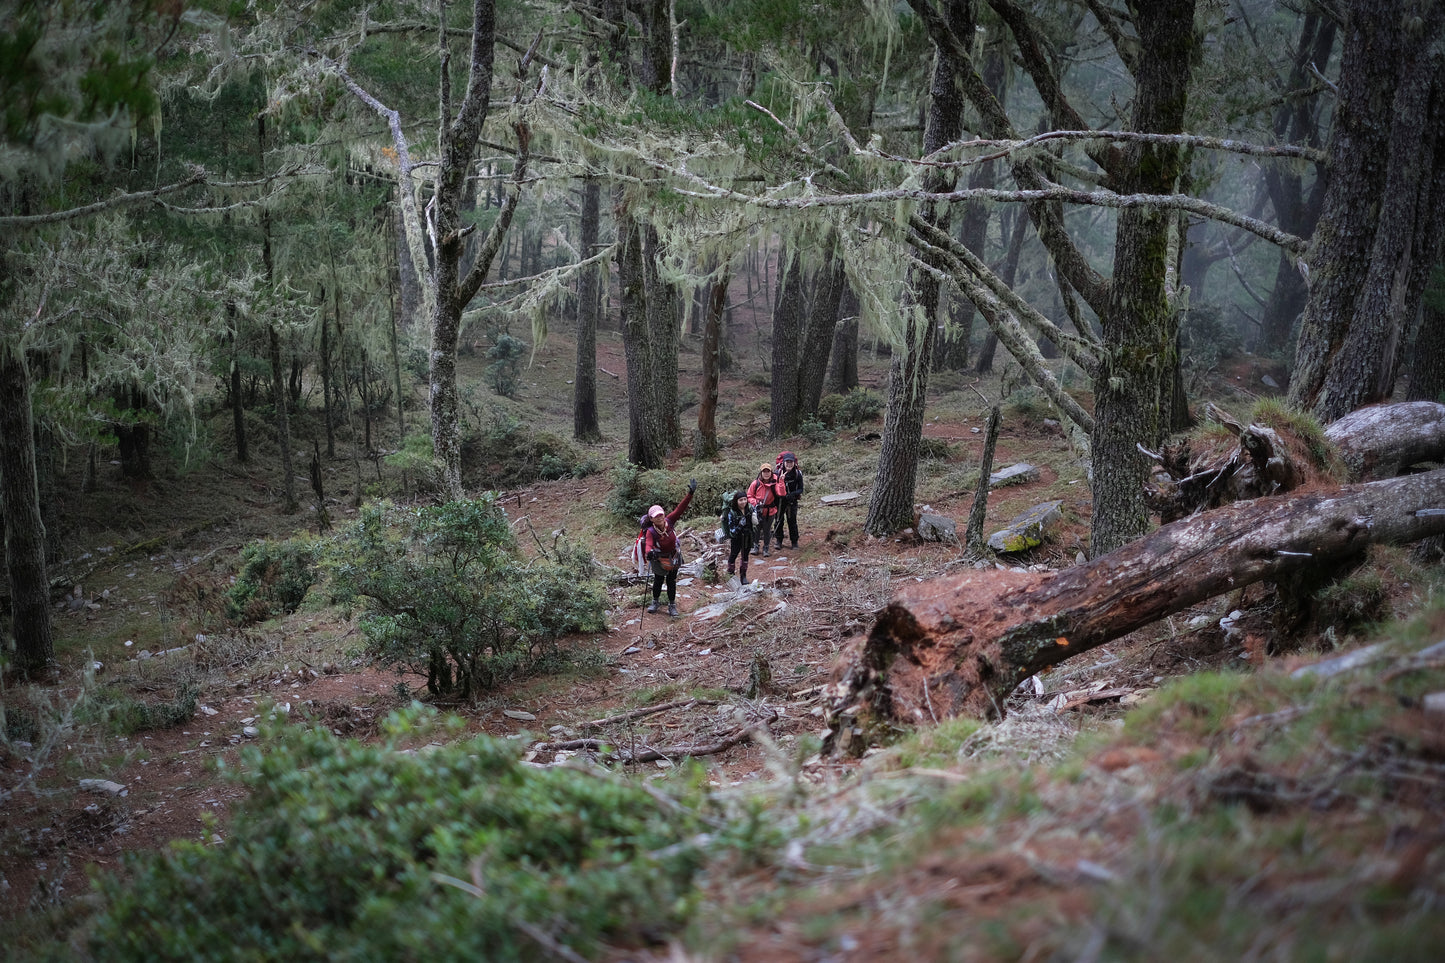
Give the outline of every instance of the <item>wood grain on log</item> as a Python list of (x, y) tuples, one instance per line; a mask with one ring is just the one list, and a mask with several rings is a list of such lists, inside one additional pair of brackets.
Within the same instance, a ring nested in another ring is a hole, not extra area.
[(954, 716), (999, 717), (1006, 697), (1028, 676), (1215, 595), (1356, 555), (1373, 543), (1407, 543), (1445, 532), (1445, 469), (1317, 493), (1278, 496), (1233, 504), (1174, 523), (1087, 564), (1049, 573), (977, 570), (930, 580), (902, 590), (879, 614), (871, 634), (847, 657), (840, 677), (829, 689), (829, 710), (835, 734), (861, 715), (911, 723)]
[(1326, 437), (1337, 446), (1343, 459), (1355, 477), (1361, 479), (1389, 477), (1418, 462), (1445, 460), (1445, 405), (1425, 400), (1395, 404), (1373, 406), (1357, 410), (1331, 423), (1325, 430)]

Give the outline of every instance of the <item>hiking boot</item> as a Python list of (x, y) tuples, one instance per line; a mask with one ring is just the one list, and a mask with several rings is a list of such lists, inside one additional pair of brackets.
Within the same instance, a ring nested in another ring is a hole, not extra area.
[(669, 603), (668, 608), (668, 615), (674, 617), (678, 616), (678, 611), (676, 605), (673, 603)]
[(745, 586), (749, 584), (748, 580), (745, 576), (740, 577), (740, 586)]
[(765, 546), (759, 554), (763, 557), (768, 557), (769, 551)]
[(731, 563), (727, 569), (727, 575), (734, 575), (734, 567)]
[(659, 603), (657, 600), (653, 600), (649, 605), (646, 610), (647, 613), (656, 613), (659, 607)]
[(795, 539), (791, 543), (791, 548), (795, 549), (798, 547), (798, 543)]

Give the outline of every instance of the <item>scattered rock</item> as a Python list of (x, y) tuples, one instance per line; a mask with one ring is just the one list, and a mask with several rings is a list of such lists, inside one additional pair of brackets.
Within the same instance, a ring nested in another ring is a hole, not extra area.
[(99, 779), (81, 779), (78, 786), (82, 791), (86, 791), (114, 796), (124, 795), (127, 791), (125, 786), (109, 780)]
[(1422, 702), (1424, 711), (1432, 713), (1445, 713), (1445, 691), (1429, 693), (1423, 697)]
[(1040, 469), (1030, 464), (1024, 463), (1018, 463), (990, 474), (989, 483), (990, 488), (997, 488), (1028, 483), (1036, 481), (1041, 477)]
[(956, 521), (949, 517), (933, 514), (921, 514), (916, 528), (919, 536), (923, 541), (938, 542), (957, 542)]
[(854, 491), (837, 493), (825, 495), (820, 498), (820, 502), (825, 505), (840, 504), (855, 500), (861, 497), (859, 492)]
[(999, 553), (1020, 552), (1041, 544), (1046, 527), (1062, 519), (1061, 500), (1055, 500), (1037, 505), (1020, 514), (1003, 529), (991, 535), (988, 540), (989, 547)]
[(260, 731), (257, 727), (248, 725), (243, 728), (242, 735), (249, 739), (259, 737)]
[(508, 718), (519, 721), (535, 721), (537, 717), (532, 713), (521, 710), (503, 710), (503, 715)]

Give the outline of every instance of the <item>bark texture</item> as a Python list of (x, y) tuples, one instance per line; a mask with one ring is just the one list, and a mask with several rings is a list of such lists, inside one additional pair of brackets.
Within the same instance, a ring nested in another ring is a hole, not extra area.
[(10, 628), (16, 644), (15, 662), (19, 672), (28, 677), (37, 677), (54, 659), (50, 618), (44, 527), (41, 515), (37, 481), (29, 380), (23, 356), (7, 339), (0, 338), (0, 516), (3, 520), (5, 557), (10, 599)]
[(1427, 401), (1414, 401), (1400, 404), (1368, 407), (1352, 412), (1328, 426), (1324, 434), (1337, 448), (1354, 477), (1363, 479), (1391, 477), (1417, 463), (1445, 461), (1445, 404)]
[[(581, 271), (578, 283), (576, 358), (574, 377), (574, 439), (584, 442), (595, 442), (601, 439), (597, 407), (596, 378), (596, 335), (599, 317), (603, 264), (586, 265)], [(600, 185), (595, 178), (585, 178), (582, 185), (582, 199), (579, 230), (582, 255), (585, 259), (596, 253), (600, 227)]]
[[(1123, 210), (1119, 215), (1115, 249), (1115, 269), (1102, 322), (1106, 359), (1095, 380), (1094, 430), (1091, 445), (1095, 462), (1091, 554), (1105, 554), (1147, 531), (1150, 523), (1142, 484), (1149, 466), (1137, 445), (1157, 446), (1170, 419), (1177, 355), (1177, 323), (1166, 285), (1169, 241), (1175, 220), (1171, 212), (1142, 207)], [(1133, 70), (1137, 84), (1131, 130), (1159, 133), (1182, 131), (1191, 67), (1197, 47), (1193, 0), (1169, 0), (1138, 6), (1135, 20), (1142, 42)], [(1134, 143), (1123, 149), (1128, 162), (1121, 171), (1121, 190), (1165, 194), (1174, 191), (1183, 167), (1178, 146)]]
[[(935, 320), (939, 299), (939, 282), (933, 274), (916, 268), (912, 270), (904, 310), (905, 329), (902, 344), (895, 346), (890, 375), (887, 414), (875, 482), (864, 527), (870, 535), (887, 535), (911, 524), (928, 379), (935, 340)], [(924, 139), (924, 154), (931, 154), (959, 137), (962, 131), (963, 103), (958, 81), (966, 68), (946, 38), (973, 35), (974, 5), (966, 0), (953, 0), (947, 6), (947, 26), (929, 29), (936, 50)], [(952, 176), (935, 169), (925, 176), (925, 185), (930, 191), (948, 190)], [(921, 218), (946, 233), (948, 229), (947, 212), (930, 209)]]
[(1280, 496), (1236, 504), (1168, 525), (1090, 563), (1051, 573), (974, 570), (909, 586), (879, 613), (871, 634), (851, 656), (828, 696), (835, 739), (874, 719), (913, 723), (956, 716), (999, 717), (1006, 697), (1029, 676), (1205, 599), (1263, 580), (1277, 581), (1299, 571), (1355, 557), (1372, 543), (1404, 544), (1445, 533), (1445, 469), (1348, 487), (1326, 493)]

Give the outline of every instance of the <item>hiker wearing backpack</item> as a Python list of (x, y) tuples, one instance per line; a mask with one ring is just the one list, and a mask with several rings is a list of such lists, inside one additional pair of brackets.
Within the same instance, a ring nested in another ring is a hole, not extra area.
[(782, 549), (785, 523), (787, 526), (792, 548), (797, 548), (799, 537), (797, 515), (798, 504), (804, 491), (804, 483), (803, 474), (792, 451), (783, 451), (777, 458), (775, 474), (779, 481), (780, 493), (775, 533), (778, 547)]
[(749, 485), (747, 496), (749, 503), (756, 511), (758, 518), (757, 537), (760, 548), (756, 553), (765, 558), (769, 553), (769, 546), (778, 510), (779, 497), (782, 491), (774, 475), (773, 466), (767, 463), (762, 463), (757, 478)]
[(747, 576), (748, 562), (754, 535), (753, 512), (745, 490), (738, 490), (728, 494), (721, 516), (722, 528), (730, 543), (727, 573), (732, 575), (740, 555), (741, 561), (737, 572), (742, 586), (748, 584)]
[(668, 597), (668, 615), (676, 617), (678, 613), (676, 606), (676, 586), (677, 572), (683, 561), (674, 525), (687, 508), (698, 485), (694, 479), (689, 481), (688, 492), (671, 513), (667, 512), (659, 505), (652, 505), (647, 512), (652, 525), (644, 534), (644, 549), (646, 559), (651, 563), (653, 575), (652, 601), (646, 610), (649, 614), (657, 612), (662, 588), (666, 585)]

